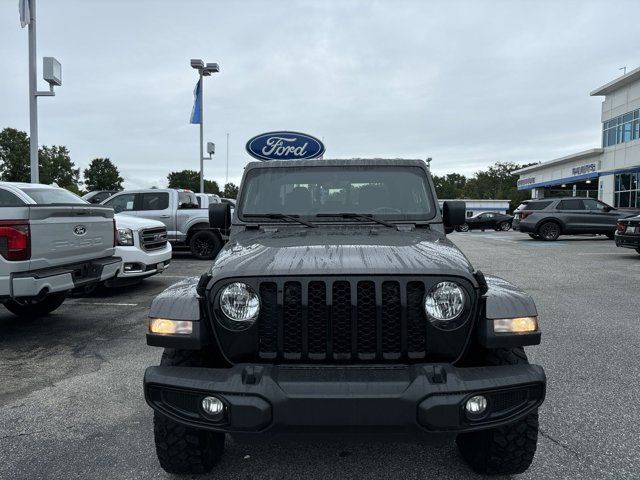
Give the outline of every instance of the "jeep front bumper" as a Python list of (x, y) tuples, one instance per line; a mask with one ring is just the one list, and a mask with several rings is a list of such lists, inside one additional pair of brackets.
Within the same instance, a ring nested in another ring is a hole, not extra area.
[[(438, 364), (387, 366), (291, 366), (239, 364), (227, 369), (216, 369), (181, 367), (151, 367), (146, 370), (144, 381), (145, 399), (151, 407), (176, 421), (189, 426), (227, 432), (300, 431), (304, 432), (341, 430), (352, 431), (385, 431), (408, 432), (412, 431), (451, 432), (469, 431), (501, 425), (522, 417), (540, 405), (544, 400), (546, 381), (543, 369), (536, 365), (516, 365), (464, 368)], [(464, 405), (469, 398), (479, 394), (487, 397), (488, 405), (485, 415), (471, 419), (465, 412)], [(224, 403), (224, 413), (216, 418), (209, 417), (200, 407), (204, 396), (215, 396)]]

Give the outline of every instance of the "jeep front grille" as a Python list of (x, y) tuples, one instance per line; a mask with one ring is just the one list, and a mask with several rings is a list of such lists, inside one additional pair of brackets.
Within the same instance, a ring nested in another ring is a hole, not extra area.
[(262, 360), (319, 361), (365, 361), (422, 360), (431, 358), (429, 348), (442, 360), (455, 358), (462, 349), (471, 322), (456, 332), (437, 331), (428, 321), (423, 309), (424, 294), (429, 285), (421, 280), (378, 279), (311, 279), (302, 281), (291, 279), (262, 280), (255, 285), (261, 300), (261, 309), (257, 329), (258, 357)]
[(142, 249), (146, 251), (151, 251), (161, 249), (165, 247), (167, 243), (167, 232), (165, 227), (159, 227), (155, 228), (145, 229), (140, 232), (140, 244)]

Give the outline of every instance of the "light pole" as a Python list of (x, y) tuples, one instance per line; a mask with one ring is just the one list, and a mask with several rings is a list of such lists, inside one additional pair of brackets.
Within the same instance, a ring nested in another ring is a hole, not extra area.
[(38, 124), (37, 101), (37, 96), (55, 96), (54, 87), (62, 85), (61, 63), (52, 57), (43, 57), (43, 79), (49, 83), (49, 91), (37, 91), (37, 84), (36, 21), (36, 0), (21, 0), (19, 5), (21, 21), (22, 26), (28, 25), (29, 38), (28, 43), (29, 69), (29, 100), (30, 122), (30, 173), (31, 183), (39, 183), (38, 146)]
[(196, 100), (198, 103), (200, 131), (199, 164), (200, 162), (200, 193), (204, 193), (204, 155), (203, 151), (204, 147), (203, 132), (203, 77), (219, 72), (219, 67), (217, 63), (209, 63), (205, 64), (202, 59), (191, 59), (190, 63), (192, 68), (198, 70), (199, 74), (199, 94)]

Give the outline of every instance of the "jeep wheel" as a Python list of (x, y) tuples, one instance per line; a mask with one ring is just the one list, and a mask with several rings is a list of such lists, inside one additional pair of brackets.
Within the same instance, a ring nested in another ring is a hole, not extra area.
[(460, 232), (468, 232), (469, 230), (470, 229), (468, 224), (466, 223), (463, 224), (456, 228)]
[(4, 305), (10, 312), (20, 317), (38, 317), (46, 315), (57, 309), (64, 301), (68, 292), (48, 293), (44, 297), (37, 299), (11, 299), (5, 302)]
[(547, 221), (542, 224), (538, 229), (538, 234), (542, 240), (549, 241), (555, 241), (560, 235), (561, 231), (560, 226), (556, 223), (551, 221)]
[[(164, 415), (154, 411), (154, 433), (156, 452), (160, 465), (166, 472), (174, 474), (199, 474), (209, 472), (220, 460), (224, 452), (225, 434), (189, 427), (174, 421)], [(166, 366), (189, 366), (193, 367), (204, 366), (203, 358), (199, 352), (193, 351), (165, 349), (162, 356), (161, 365)]]
[(189, 245), (192, 255), (198, 259), (203, 260), (212, 260), (218, 253), (222, 246), (221, 242), (216, 234), (209, 230), (198, 230), (190, 237)]
[(511, 223), (507, 221), (506, 221), (499, 224), (499, 229), (503, 231), (509, 231), (511, 228)]
[[(468, 433), (458, 435), (456, 440), (460, 453), (474, 471), (483, 474), (495, 474), (508, 475), (522, 473), (528, 469), (533, 460), (537, 446), (538, 428), (538, 413), (537, 409), (519, 420), (500, 427)], [(529, 364), (522, 346), (511, 349), (502, 349), (490, 350), (486, 351), (485, 365), (500, 365)]]

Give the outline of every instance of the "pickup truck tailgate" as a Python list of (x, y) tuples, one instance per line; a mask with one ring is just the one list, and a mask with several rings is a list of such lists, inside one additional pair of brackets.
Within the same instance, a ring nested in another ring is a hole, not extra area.
[(29, 219), (31, 234), (31, 270), (40, 269), (112, 256), (114, 252), (114, 227), (113, 212), (112, 208), (88, 205), (30, 205)]

